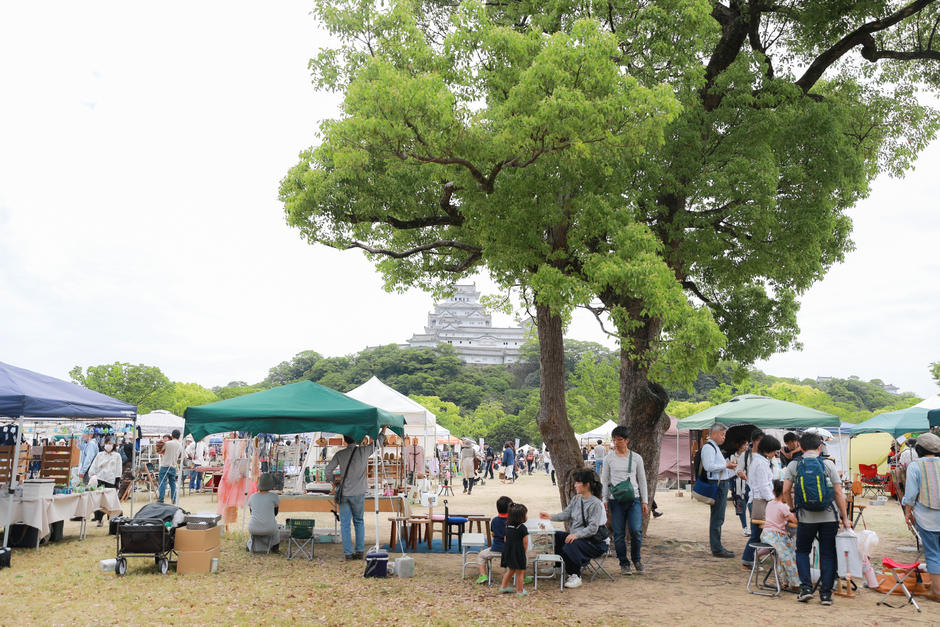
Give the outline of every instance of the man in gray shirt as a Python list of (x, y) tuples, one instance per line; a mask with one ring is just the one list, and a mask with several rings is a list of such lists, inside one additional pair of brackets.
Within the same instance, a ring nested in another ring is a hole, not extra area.
[[(368, 458), (374, 451), (377, 444), (375, 441), (365, 446), (359, 446), (350, 436), (344, 436), (347, 447), (338, 451), (328, 463), (325, 469), (326, 476), (331, 477), (333, 472), (339, 469), (340, 475), (333, 480), (341, 494), (336, 503), (339, 511), (343, 549), (346, 560), (362, 559), (364, 555), (364, 502), (367, 485)], [(383, 446), (386, 439), (383, 428), (378, 437), (378, 445)], [(352, 526), (355, 526), (355, 548), (352, 539)]]
[(170, 488), (171, 502), (175, 504), (177, 501), (177, 465), (179, 462), (182, 450), (182, 446), (179, 440), (180, 436), (180, 430), (173, 430), (171, 439), (164, 443), (160, 463), (158, 478), (159, 489), (158, 490), (158, 502), (163, 503), (167, 484)]
[[(819, 581), (820, 600), (822, 605), (832, 605), (832, 589), (837, 572), (836, 536), (839, 531), (840, 518), (845, 529), (851, 529), (852, 523), (848, 515), (840, 478), (833, 462), (827, 459), (823, 462), (826, 483), (832, 487), (833, 502), (823, 511), (797, 509), (798, 523), (795, 548), (797, 568), (801, 583), (801, 591), (796, 599), (806, 604), (813, 596), (813, 584), (811, 576), (809, 557), (814, 541), (818, 539), (820, 572)], [(804, 454), (801, 459), (790, 462), (783, 474), (783, 492), (789, 506), (793, 509), (791, 491), (799, 482), (800, 465), (809, 460), (815, 465), (820, 458), (821, 437), (814, 433), (803, 433), (799, 441)], [(819, 490), (822, 495), (823, 489), (821, 485)]]

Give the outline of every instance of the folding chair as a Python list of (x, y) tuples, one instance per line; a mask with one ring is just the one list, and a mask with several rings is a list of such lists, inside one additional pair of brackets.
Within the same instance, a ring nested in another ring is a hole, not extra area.
[(314, 556), (314, 535), (315, 521), (311, 519), (288, 519), (287, 522), (290, 532), (288, 540), (287, 559), (290, 560), (299, 555), (308, 559), (308, 561), (312, 561)]
[(869, 465), (863, 464), (859, 464), (859, 472), (861, 476), (864, 492), (871, 498), (885, 493), (885, 489), (889, 481), (889, 474), (881, 475), (877, 474), (877, 465), (873, 464)]
[(606, 545), (606, 550), (600, 556), (593, 558), (585, 567), (593, 572), (590, 581), (593, 581), (598, 574), (602, 572), (612, 581), (616, 581), (613, 577), (606, 569), (604, 565), (606, 560), (610, 553), (610, 541), (609, 539), (605, 541)]
[[(919, 613), (922, 611), (914, 599), (904, 582), (906, 578), (915, 572), (916, 584), (924, 585), (919, 571), (920, 561), (910, 564), (900, 564), (889, 558), (885, 557), (882, 562), (885, 572), (889, 571), (894, 575), (896, 582), (888, 592), (878, 601), (877, 605), (885, 604), (889, 607), (904, 607), (902, 606), (892, 606), (886, 603), (887, 599), (899, 586), (907, 598), (909, 604), (913, 604)], [(898, 575), (900, 570), (903, 576)]]
[(462, 553), (462, 570), (461, 579), (465, 579), (465, 573), (467, 565), (476, 564), (476, 559), (472, 562), (467, 559), (472, 555), (478, 555), (486, 546), (486, 539), (484, 534), (480, 533), (461, 533)]
[(263, 554), (268, 556), (270, 553), (270, 545), (267, 550), (263, 551), (260, 550), (256, 551), (255, 548), (256, 545), (255, 538), (267, 538), (270, 536), (260, 536), (250, 535), (249, 555), (250, 557)]
[[(535, 557), (533, 565), (534, 569), (534, 576), (535, 590), (538, 590), (538, 583), (539, 579), (550, 579), (555, 576), (554, 572), (556, 567), (563, 570), (563, 559), (560, 555), (554, 554), (540, 554)], [(539, 575), (539, 566), (544, 564), (552, 566), (552, 574), (544, 575)], [(559, 576), (559, 583), (560, 589), (563, 593), (564, 587), (564, 576)]]
[[(772, 545), (761, 542), (749, 543), (749, 546), (755, 550), (755, 557), (753, 561), (751, 570), (746, 587), (749, 593), (757, 595), (775, 597), (779, 595), (781, 591), (780, 579), (779, 577), (776, 556), (776, 550)], [(761, 566), (769, 559), (771, 562), (771, 570), (767, 572), (762, 581), (759, 574)], [(770, 574), (773, 574), (775, 581), (775, 587), (771, 587), (767, 585)], [(752, 581), (759, 590), (765, 590), (768, 592), (758, 592), (751, 589)], [(768, 552), (762, 555), (761, 550), (765, 550)]]

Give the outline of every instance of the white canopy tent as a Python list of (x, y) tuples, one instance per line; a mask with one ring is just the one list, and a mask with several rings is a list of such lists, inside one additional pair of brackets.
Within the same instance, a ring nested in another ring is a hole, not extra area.
[(617, 423), (611, 420), (609, 420), (600, 426), (586, 433), (582, 434), (576, 436), (579, 442), (582, 442), (589, 439), (591, 444), (596, 444), (596, 439), (605, 440), (609, 438), (613, 429), (617, 426)]
[(419, 439), (427, 454), (432, 451), (436, 442), (437, 432), (436, 416), (418, 403), (383, 383), (374, 375), (370, 380), (345, 394), (350, 397), (373, 406), (404, 417), (405, 421), (404, 433), (406, 437), (415, 437)]
[(184, 429), (185, 421), (184, 419), (166, 410), (155, 410), (150, 413), (138, 416), (138, 424), (144, 437), (153, 436), (161, 436), (165, 434), (171, 434), (174, 429), (178, 429), (182, 434)]

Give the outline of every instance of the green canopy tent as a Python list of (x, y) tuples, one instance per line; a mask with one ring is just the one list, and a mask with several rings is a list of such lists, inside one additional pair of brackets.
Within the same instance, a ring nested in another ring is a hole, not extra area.
[(928, 411), (928, 422), (931, 427), (940, 427), (940, 409), (933, 409)]
[(192, 434), (197, 441), (208, 435), (228, 431), (284, 434), (323, 431), (347, 435), (358, 442), (368, 436), (375, 439), (382, 427), (388, 427), (399, 435), (403, 434), (404, 418), (351, 398), (341, 393), (309, 381), (303, 381), (205, 405), (187, 407), (184, 413), (186, 432)]
[(907, 433), (928, 431), (930, 426), (928, 415), (931, 411), (925, 407), (914, 406), (908, 408), (880, 414), (853, 427), (851, 431), (851, 438), (863, 433), (878, 432), (886, 432), (897, 438)]
[[(285, 434), (324, 431), (345, 435), (358, 442), (368, 436), (375, 439), (384, 426), (400, 435), (404, 434), (404, 416), (382, 410), (310, 381), (303, 381), (205, 405), (187, 407), (184, 413), (186, 432), (192, 434), (197, 441), (210, 434), (232, 431)], [(379, 547), (378, 532), (378, 472), (376, 472), (375, 512), (376, 516), (376, 546)], [(378, 455), (376, 451), (376, 468), (378, 468)], [(243, 512), (243, 529), (245, 524), (245, 513)]]
[(841, 422), (837, 416), (790, 402), (757, 395), (742, 395), (678, 421), (676, 429), (708, 429), (718, 421), (730, 427), (739, 424), (750, 424), (762, 429), (774, 429), (824, 427), (839, 427)]
[(760, 428), (777, 428), (840, 427), (840, 420), (837, 416), (790, 402), (757, 395), (743, 395), (734, 398), (727, 402), (710, 408), (678, 421), (676, 429), (709, 429), (716, 421), (730, 425), (737, 423), (748, 423)]

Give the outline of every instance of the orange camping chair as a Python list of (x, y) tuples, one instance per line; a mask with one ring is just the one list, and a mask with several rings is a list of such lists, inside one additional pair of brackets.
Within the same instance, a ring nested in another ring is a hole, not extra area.
[(889, 475), (886, 474), (882, 475), (877, 474), (877, 465), (871, 465), (859, 464), (859, 471), (865, 493), (870, 497), (874, 497), (885, 493), (885, 489), (889, 480)]

